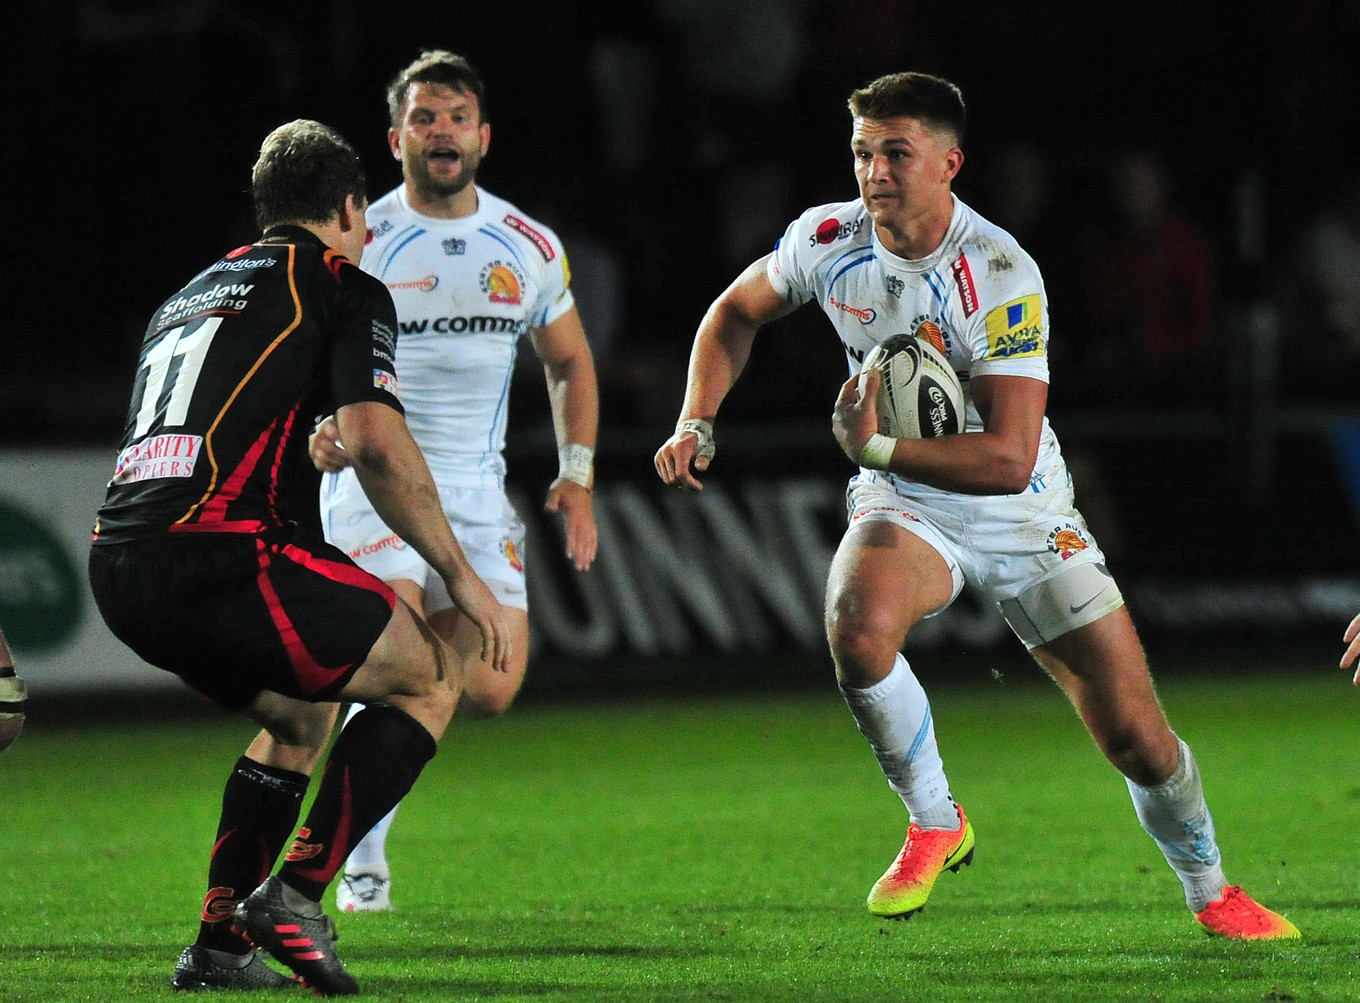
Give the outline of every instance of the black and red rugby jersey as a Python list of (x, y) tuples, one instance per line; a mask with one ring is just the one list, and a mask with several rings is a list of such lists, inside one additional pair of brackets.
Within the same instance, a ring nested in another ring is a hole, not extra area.
[(379, 401), (401, 411), (393, 362), (397, 335), (395, 308), (386, 287), (302, 227), (282, 226), (269, 229), (258, 243), (235, 249), (203, 271), (155, 311), (144, 337), (119, 457), (94, 529), (95, 544), (187, 532), (252, 533), (292, 523), (319, 527), (317, 504), (319, 477), (307, 455), (306, 444), (314, 417), (355, 401)]

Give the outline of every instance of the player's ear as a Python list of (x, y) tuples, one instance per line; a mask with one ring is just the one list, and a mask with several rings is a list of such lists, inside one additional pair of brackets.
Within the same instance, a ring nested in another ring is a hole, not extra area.
[(964, 155), (962, 150), (957, 147), (952, 147), (945, 153), (945, 175), (946, 179), (952, 181), (958, 174), (964, 162)]
[(399, 161), (401, 160), (400, 132), (396, 127), (389, 128), (388, 135), (389, 148), (394, 158)]
[(339, 223), (341, 231), (347, 233), (354, 229), (362, 220), (364, 204), (352, 193), (345, 195), (345, 200), (338, 208)]
[(490, 124), (484, 121), (480, 127), (480, 143), (481, 153), (484, 157), (488, 151), (491, 135)]

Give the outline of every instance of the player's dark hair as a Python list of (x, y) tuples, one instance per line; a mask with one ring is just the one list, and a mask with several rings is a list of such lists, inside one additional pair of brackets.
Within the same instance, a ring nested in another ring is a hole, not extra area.
[(920, 72), (900, 72), (879, 77), (863, 87), (852, 92), (847, 102), (853, 117), (879, 120), (898, 117), (908, 117), (918, 119), (933, 131), (946, 131), (952, 133), (956, 144), (962, 143), (966, 124), (966, 107), (962, 93), (958, 86), (943, 78)]
[(440, 85), (476, 96), (481, 122), (488, 121), (486, 103), (485, 84), (479, 72), (462, 56), (445, 49), (423, 50), (420, 55), (393, 78), (387, 89), (387, 100), (392, 127), (399, 127), (404, 113), (407, 95), (411, 84), (422, 83)]
[(367, 202), (367, 182), (365, 170), (353, 146), (335, 130), (316, 121), (299, 119), (278, 127), (265, 138), (252, 171), (252, 194), (257, 224), (263, 229), (283, 223), (325, 223), (330, 221), (344, 204), (347, 195), (353, 195), (356, 203), (362, 204)]

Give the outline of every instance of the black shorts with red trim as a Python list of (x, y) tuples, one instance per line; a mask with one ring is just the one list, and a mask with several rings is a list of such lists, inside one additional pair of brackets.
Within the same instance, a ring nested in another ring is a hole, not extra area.
[(391, 588), (320, 538), (299, 529), (271, 531), (263, 535), (198, 533), (91, 546), (88, 573), (95, 601), (110, 631), (148, 663), (176, 674), (201, 694), (230, 710), (240, 710), (264, 689), (311, 701), (332, 700), (363, 663), (392, 616), (396, 598)]

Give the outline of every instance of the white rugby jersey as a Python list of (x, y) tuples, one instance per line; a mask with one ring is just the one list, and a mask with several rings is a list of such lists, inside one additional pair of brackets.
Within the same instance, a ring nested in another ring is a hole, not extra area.
[(557, 319), (573, 305), (567, 259), (558, 235), (508, 202), (477, 187), (479, 208), (472, 216), (451, 220), (423, 216), (409, 206), (403, 186), (374, 201), (367, 213), (370, 234), (359, 266), (385, 283), (395, 302), (399, 326), (395, 363), (399, 395), (411, 431), (439, 483), (460, 487), (504, 487), (504, 450), (510, 387), (520, 336)]
[[(883, 248), (862, 200), (811, 207), (790, 224), (767, 263), (767, 275), (775, 290), (797, 304), (815, 301), (830, 319), (846, 353), (850, 374), (858, 372), (869, 349), (897, 333), (922, 334), (942, 348), (959, 376), (967, 398), (966, 432), (984, 428), (969, 391), (969, 379), (976, 375), (1016, 375), (1048, 381), (1048, 307), (1039, 267), (1008, 232), (989, 222), (954, 196), (954, 212), (942, 244), (928, 257), (917, 260), (904, 259)], [(1061, 458), (1057, 441), (1045, 416), (1035, 470), (1047, 471)]]

